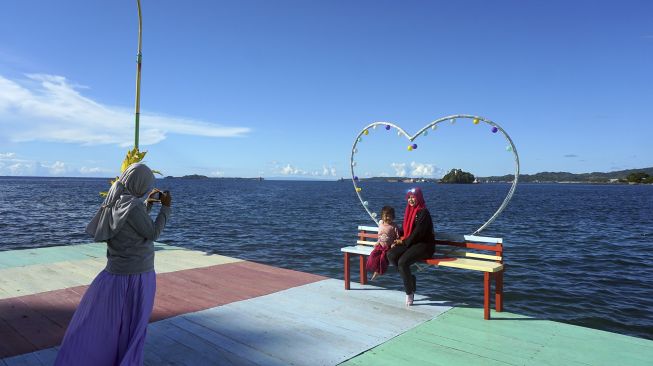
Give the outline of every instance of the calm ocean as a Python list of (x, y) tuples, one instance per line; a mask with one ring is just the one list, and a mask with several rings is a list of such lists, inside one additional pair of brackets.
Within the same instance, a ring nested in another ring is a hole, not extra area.
[[(506, 211), (481, 235), (504, 237), (507, 268), (505, 278), (505, 311), (653, 339), (653, 186), (554, 184), (520, 184)], [(165, 243), (342, 279), (342, 257), (339, 248), (354, 243), (357, 224), (374, 225), (358, 201), (350, 182), (260, 181), (162, 179), (156, 185), (173, 192), (173, 217), (159, 241)], [(90, 242), (83, 229), (102, 201), (97, 192), (108, 189), (107, 179), (45, 178), (24, 178), (0, 177), (0, 250), (82, 243)], [(506, 184), (442, 185), (421, 183), (438, 232), (471, 233), (493, 214), (509, 188)], [(436, 298), (480, 307), (482, 303), (482, 275), (476, 272), (429, 268), (418, 273), (418, 292)], [(402, 183), (363, 183), (363, 193), (377, 213), (382, 205), (394, 205), (401, 220), (405, 204), (403, 197), (409, 185)], [(399, 276), (392, 270), (374, 284), (401, 290)]]

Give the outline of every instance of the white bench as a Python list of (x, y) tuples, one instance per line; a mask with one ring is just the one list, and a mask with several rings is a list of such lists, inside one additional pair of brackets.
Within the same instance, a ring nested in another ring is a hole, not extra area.
[[(503, 308), (503, 277), (504, 271), (502, 238), (497, 238), (467, 235), (456, 235), (441, 233), (436, 233), (435, 244), (436, 251), (433, 257), (422, 262), (431, 265), (445, 267), (449, 267), (483, 272), (484, 276), (483, 286), (484, 290), (484, 319), (490, 319), (490, 308), (491, 286), (492, 278), (495, 283), (495, 310), (500, 313)], [(365, 264), (365, 257), (371, 253), (378, 239), (378, 228), (370, 226), (358, 226), (358, 238), (356, 245), (340, 248), (344, 255), (344, 275), (345, 289), (350, 290), (350, 259), (352, 254), (359, 254), (360, 284), (367, 284), (367, 278)], [(478, 251), (492, 252), (492, 254), (483, 254)]]

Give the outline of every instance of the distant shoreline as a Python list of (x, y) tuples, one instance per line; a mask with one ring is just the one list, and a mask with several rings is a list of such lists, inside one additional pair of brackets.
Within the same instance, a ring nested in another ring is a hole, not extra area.
[[(556, 172), (542, 172), (534, 174), (520, 174), (518, 183), (549, 184), (584, 184), (635, 185), (648, 183), (631, 183), (624, 181), (629, 174), (640, 172), (653, 176), (653, 166), (648, 168), (632, 169), (603, 173), (603, 172), (582, 173)], [(178, 177), (168, 176), (156, 179), (171, 179), (202, 180), (206, 179), (219, 180), (238, 180), (261, 181), (269, 180), (276, 181), (294, 181), (339, 182), (351, 181), (351, 178), (327, 179), (316, 179), (308, 177), (212, 177), (196, 174), (191, 174)], [(371, 177), (369, 178), (361, 178), (360, 181), (373, 182), (426, 183), (438, 183), (440, 179), (436, 178), (383, 177)], [(75, 176), (71, 177), (49, 176), (0, 176), (0, 179), (100, 179), (112, 180), (116, 177), (93, 177)], [(475, 177), (480, 184), (498, 183), (512, 183), (514, 175)]]

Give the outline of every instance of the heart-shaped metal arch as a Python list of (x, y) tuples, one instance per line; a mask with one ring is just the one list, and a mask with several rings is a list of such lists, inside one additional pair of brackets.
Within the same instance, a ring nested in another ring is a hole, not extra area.
[(506, 207), (513, 195), (518, 182), (520, 166), (517, 150), (510, 136), (496, 123), (488, 119), (479, 116), (465, 115), (452, 115), (435, 120), (424, 127), (414, 135), (410, 135), (400, 127), (390, 122), (374, 122), (362, 129), (356, 137), (353, 144), (350, 159), (350, 167), (353, 184), (357, 195), (363, 207), (378, 226), (378, 220), (375, 213), (371, 212), (362, 197), (354, 170), (355, 165), (354, 156), (357, 151), (356, 147), (362, 135), (368, 130), (377, 126), (390, 126), (398, 130), (400, 135), (405, 137), (411, 142), (421, 135), (430, 128), (438, 124), (459, 119), (471, 119), (479, 123), (482, 122), (497, 128), (497, 132), (501, 132), (509, 143), (515, 162), (515, 170), (513, 183), (507, 195), (502, 203), (495, 213), (482, 225), (470, 235), (475, 235), (479, 233), (492, 223)]

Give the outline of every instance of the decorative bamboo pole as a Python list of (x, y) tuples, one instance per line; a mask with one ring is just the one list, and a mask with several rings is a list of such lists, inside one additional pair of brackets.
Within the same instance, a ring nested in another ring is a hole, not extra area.
[(135, 113), (135, 142), (134, 147), (138, 150), (139, 142), (139, 130), (140, 108), (140, 95), (141, 73), (142, 51), (141, 53), (142, 45), (142, 24), (141, 9), (140, 0), (137, 0), (139, 26), (138, 37), (137, 69), (136, 90)]

